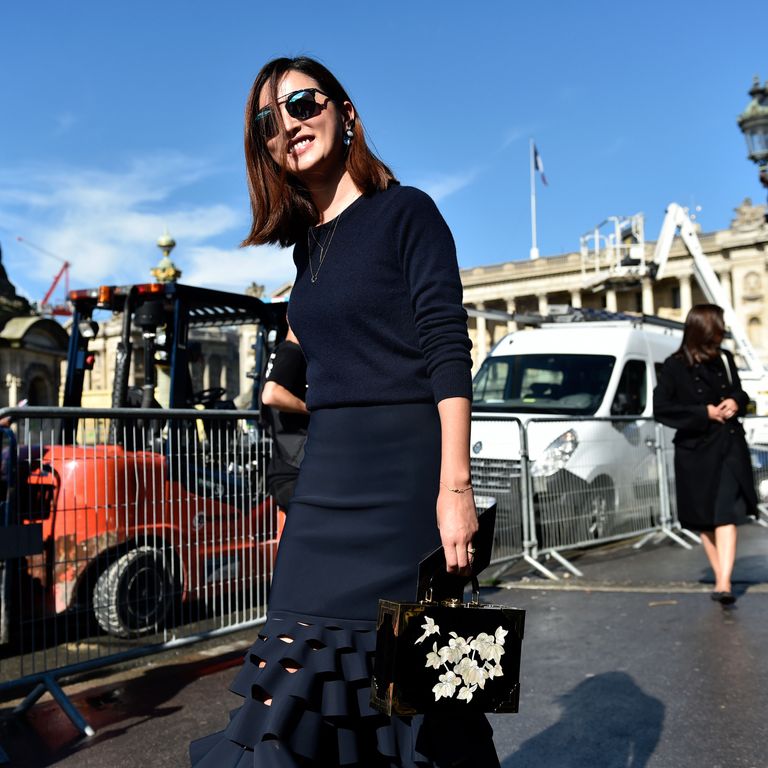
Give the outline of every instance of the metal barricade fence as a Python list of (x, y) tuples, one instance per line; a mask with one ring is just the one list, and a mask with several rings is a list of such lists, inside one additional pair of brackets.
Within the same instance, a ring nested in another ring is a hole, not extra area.
[(768, 513), (768, 417), (749, 416), (743, 420), (743, 424), (748, 445), (749, 445), (758, 502), (762, 513), (761, 523), (765, 524)]
[(521, 557), (552, 580), (558, 577), (540, 561), (550, 556), (577, 576), (582, 573), (561, 554), (570, 549), (662, 532), (684, 547), (691, 546), (680, 534), (674, 513), (674, 476), (671, 456), (665, 446), (671, 431), (649, 418), (624, 417), (604, 418), (570, 416), (566, 418), (539, 417), (526, 420), (498, 415), (473, 414), (471, 473), (476, 493), (492, 495), (498, 499), (497, 535), (492, 562), (499, 564)]
[[(471, 439), (471, 476), (478, 507), (482, 506), (481, 496), (495, 497), (497, 505), (495, 538), (491, 564), (505, 563), (515, 558), (526, 556), (530, 546), (530, 513), (528, 507), (528, 457), (523, 426), (520, 419), (513, 417), (472, 415), (473, 435)], [(483, 439), (488, 440), (487, 434), (493, 442), (494, 449), (491, 457), (480, 455), (483, 451), (482, 441), (475, 438), (474, 429), (483, 424)]]
[(560, 553), (567, 550), (636, 536), (656, 531), (667, 525), (668, 506), (660, 485), (659, 440), (657, 425), (653, 419), (630, 417), (597, 418), (589, 417), (568, 417), (567, 419), (535, 418), (528, 421), (526, 427), (531, 463), (535, 541), (537, 545), (536, 555), (551, 554), (576, 575), (581, 575)]
[(15, 437), (3, 430), (3, 497), (6, 513), (0, 524), (38, 531), (39, 546), (6, 555), (3, 609), (8, 618), (8, 637), (0, 649), (0, 690), (36, 686), (18, 710), (27, 709), (47, 688), (81, 730), (89, 732), (88, 726), (70, 705), (56, 679), (81, 671), (206, 638), (262, 622), (266, 612), (267, 591), (276, 549), (276, 508), (265, 490), (265, 469), (272, 445), (258, 428), (256, 412), (136, 409), (27, 408), (1, 412), (14, 418)]

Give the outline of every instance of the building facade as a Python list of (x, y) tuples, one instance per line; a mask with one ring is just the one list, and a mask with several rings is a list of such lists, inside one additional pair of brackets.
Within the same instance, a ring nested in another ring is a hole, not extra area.
[[(656, 281), (647, 276), (622, 282), (596, 280), (581, 251), (533, 260), (515, 261), (461, 270), (465, 307), (481, 310), (494, 310), (509, 314), (522, 313), (547, 314), (550, 306), (555, 304), (622, 312), (652, 314), (682, 322), (692, 305), (706, 300), (693, 276), (692, 259), (682, 242), (676, 237), (670, 252), (664, 278)], [(736, 210), (730, 228), (698, 235), (704, 252), (720, 280), (760, 357), (768, 364), (768, 272), (765, 267), (768, 256), (768, 224), (766, 220), (766, 205), (754, 205), (748, 197)], [(483, 360), (492, 346), (506, 334), (517, 329), (515, 320), (470, 317), (470, 332), (473, 342), (473, 358), (476, 367)], [(652, 260), (655, 242), (644, 242), (645, 260)]]
[(60, 363), (66, 356), (69, 336), (59, 323), (38, 314), (26, 299), (18, 295), (2, 264), (2, 254), (0, 250), (0, 408), (15, 406), (23, 402), (36, 406), (57, 405), (60, 384)]

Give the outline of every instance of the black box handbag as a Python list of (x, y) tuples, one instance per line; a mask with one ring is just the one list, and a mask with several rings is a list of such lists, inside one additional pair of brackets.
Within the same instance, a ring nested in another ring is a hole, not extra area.
[[(371, 706), (387, 715), (408, 715), (437, 712), (518, 712), (521, 650), (526, 611), (499, 605), (480, 604), (477, 578), (473, 573), (473, 598), (468, 602), (455, 595), (435, 594), (430, 586), (418, 602), (379, 601), (375, 658), (371, 689)], [(492, 542), (494, 509), (484, 522), (487, 512), (481, 516), (481, 530), (475, 539), (479, 570), (486, 566)], [(424, 564), (440, 559), (444, 571), (443, 550), (437, 550), (421, 564), (420, 583), (424, 586)], [(488, 538), (487, 556), (482, 552), (479, 540)], [(490, 536), (483, 535), (482, 527), (490, 528)]]

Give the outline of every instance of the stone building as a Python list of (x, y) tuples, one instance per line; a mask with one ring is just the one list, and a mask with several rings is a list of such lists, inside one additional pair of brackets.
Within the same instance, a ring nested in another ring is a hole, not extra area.
[(60, 362), (67, 357), (68, 335), (58, 322), (38, 314), (26, 299), (18, 295), (2, 264), (2, 252), (0, 249), (0, 408), (15, 406), (25, 399), (29, 405), (57, 405), (60, 382)]
[[(664, 278), (658, 282), (647, 277), (616, 284), (594, 279), (580, 251), (535, 260), (515, 261), (461, 270), (465, 307), (485, 310), (498, 310), (509, 314), (531, 312), (546, 314), (550, 305), (559, 304), (612, 311), (652, 314), (683, 321), (692, 304), (704, 301), (704, 297), (693, 276), (691, 257), (680, 239), (676, 237), (671, 250)], [(759, 355), (768, 364), (768, 274), (765, 269), (768, 256), (768, 224), (766, 220), (766, 205), (754, 205), (748, 197), (736, 210), (730, 228), (698, 235), (704, 252), (720, 280)], [(493, 344), (518, 326), (513, 321), (470, 317), (470, 325), (475, 365), (484, 359)], [(644, 248), (646, 262), (652, 260), (655, 243), (645, 241)]]

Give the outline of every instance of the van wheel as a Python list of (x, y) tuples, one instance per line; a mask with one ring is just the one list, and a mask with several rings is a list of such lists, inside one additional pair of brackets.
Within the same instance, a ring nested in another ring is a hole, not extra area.
[(615, 493), (613, 483), (607, 478), (598, 478), (593, 482), (586, 500), (585, 518), (587, 523), (589, 536), (593, 539), (600, 539), (607, 535), (610, 529), (615, 510)]
[(170, 552), (142, 546), (125, 553), (101, 573), (93, 590), (93, 609), (96, 620), (102, 630), (116, 637), (138, 637), (159, 630), (165, 623), (172, 609), (173, 601), (181, 590), (178, 575), (174, 575), (171, 570), (172, 562)]

